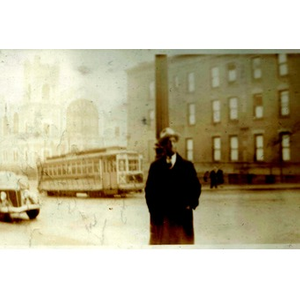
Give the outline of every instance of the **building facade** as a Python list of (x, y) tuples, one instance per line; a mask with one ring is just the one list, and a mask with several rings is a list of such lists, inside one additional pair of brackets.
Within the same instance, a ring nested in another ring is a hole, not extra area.
[[(169, 125), (182, 135), (178, 147), (182, 156), (194, 163), (200, 179), (205, 172), (217, 166), (224, 171), (226, 183), (265, 183), (298, 181), (300, 177), (300, 54), (283, 54), (241, 55), (191, 55), (168, 57), (169, 120)], [(145, 168), (147, 172), (150, 163), (155, 157), (154, 145), (155, 141), (155, 64), (147, 64), (128, 70), (128, 147), (138, 149), (144, 156)]]
[[(60, 77), (60, 68), (56, 65), (43, 64), (38, 56), (31, 62), (27, 60), (24, 64), (23, 89), (24, 93), (23, 98), (16, 103), (5, 102), (5, 97), (0, 98), (0, 169), (13, 171), (31, 176), (35, 176), (37, 162), (49, 157), (63, 154), (73, 151), (77, 151), (115, 145), (123, 133), (114, 121), (102, 111), (100, 99), (91, 99), (85, 89), (72, 86), (65, 87)], [(107, 133), (107, 123), (112, 130)]]

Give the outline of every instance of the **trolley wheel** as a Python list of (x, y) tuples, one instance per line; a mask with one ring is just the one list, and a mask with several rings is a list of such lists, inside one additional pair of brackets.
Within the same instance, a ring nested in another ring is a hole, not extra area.
[(100, 191), (91, 191), (87, 193), (90, 198), (99, 198), (103, 197), (103, 193)]
[(39, 209), (36, 209), (32, 210), (26, 211), (27, 215), (28, 215), (29, 219), (35, 219), (38, 215), (40, 211)]

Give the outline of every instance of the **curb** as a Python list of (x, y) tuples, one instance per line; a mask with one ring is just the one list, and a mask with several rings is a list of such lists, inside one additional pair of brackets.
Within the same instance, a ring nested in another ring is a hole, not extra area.
[(265, 190), (291, 190), (300, 189), (300, 185), (286, 185), (282, 184), (284, 185), (257, 185), (253, 186), (243, 185), (239, 185), (229, 186), (231, 185), (221, 187), (216, 189), (216, 188), (211, 189), (209, 186), (202, 186), (202, 191), (212, 191), (210, 192), (217, 191), (232, 191), (237, 190), (244, 191), (242, 190), (249, 191), (247, 190), (252, 191), (256, 190), (260, 191)]

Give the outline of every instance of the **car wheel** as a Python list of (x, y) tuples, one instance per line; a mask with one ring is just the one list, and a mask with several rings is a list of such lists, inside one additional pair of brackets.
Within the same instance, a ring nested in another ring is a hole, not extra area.
[(12, 220), (12, 219), (9, 213), (0, 213), (0, 220), (6, 222), (11, 222)]
[(26, 211), (26, 212), (30, 220), (31, 219), (35, 219), (38, 215), (40, 211), (39, 209), (34, 209), (36, 210), (32, 210)]

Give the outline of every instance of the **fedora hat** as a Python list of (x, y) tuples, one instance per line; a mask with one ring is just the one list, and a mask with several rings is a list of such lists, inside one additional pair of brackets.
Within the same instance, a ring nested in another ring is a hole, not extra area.
[(161, 131), (159, 141), (160, 144), (167, 139), (173, 137), (175, 137), (178, 142), (180, 135), (171, 128), (167, 127), (168, 128), (165, 128)]

